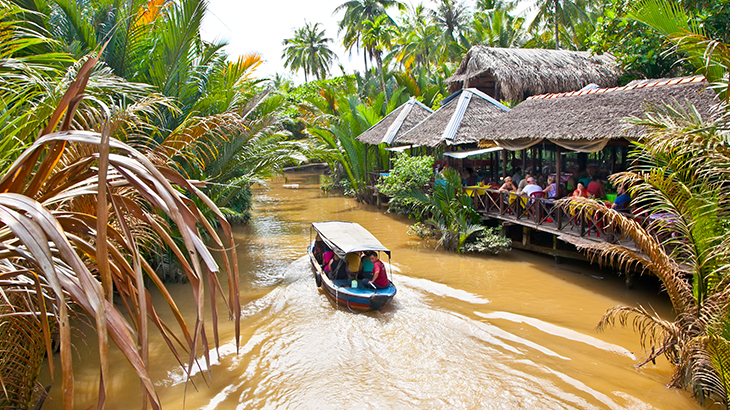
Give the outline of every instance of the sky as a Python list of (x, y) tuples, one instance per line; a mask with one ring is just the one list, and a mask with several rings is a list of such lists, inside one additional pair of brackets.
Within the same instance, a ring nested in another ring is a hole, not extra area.
[[(281, 56), (283, 49), (282, 40), (294, 37), (294, 30), (304, 26), (305, 22), (313, 23), (321, 23), (321, 27), (325, 29), (325, 36), (333, 39), (331, 47), (338, 57), (347, 74), (364, 69), (363, 59), (355, 50), (351, 53), (344, 50), (338, 37), (337, 23), (342, 17), (342, 11), (334, 16), (332, 11), (347, 0), (209, 0), (208, 10), (202, 25), (201, 34), (205, 40), (223, 39), (229, 43), (225, 50), (233, 61), (241, 55), (257, 52), (262, 55), (264, 62), (256, 71), (258, 77), (268, 77), (278, 73), (289, 75), (297, 83), (304, 83), (301, 69), (296, 76), (285, 68)], [(330, 75), (337, 76), (342, 74), (336, 62), (331, 68)], [(428, 0), (410, 1), (404, 3), (423, 3), (428, 7), (432, 7), (432, 2)], [(523, 5), (532, 4), (535, 0), (523, 0)], [(392, 16), (396, 17), (398, 12), (394, 9), (389, 11)]]
[[(283, 49), (282, 43), (284, 39), (293, 37), (295, 29), (304, 26), (305, 22), (321, 24), (326, 36), (334, 40), (331, 47), (339, 57), (339, 63), (343, 65), (347, 73), (363, 69), (362, 57), (353, 52), (351, 58), (340, 44), (337, 32), (337, 23), (341, 18), (341, 14), (333, 16), (332, 13), (336, 7), (345, 2), (344, 0), (209, 0), (208, 10), (200, 32), (205, 40), (224, 39), (230, 44), (224, 49), (233, 60), (241, 55), (256, 52), (262, 55), (264, 62), (256, 71), (258, 77), (272, 76), (276, 73), (289, 74), (289, 70), (285, 69), (281, 56)], [(340, 70), (335, 63), (330, 71), (332, 75), (341, 75)], [(299, 75), (291, 78), (298, 83), (303, 82), (303, 75), (300, 69)]]

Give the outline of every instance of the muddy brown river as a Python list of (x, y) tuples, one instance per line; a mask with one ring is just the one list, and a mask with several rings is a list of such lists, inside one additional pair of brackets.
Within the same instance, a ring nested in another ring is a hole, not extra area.
[[(287, 180), (273, 180), (268, 189), (256, 189), (252, 224), (235, 229), (239, 258), (243, 312), (241, 350), (236, 354), (232, 321), (221, 320), (221, 348), (212, 353), (212, 381), (206, 382), (198, 372), (186, 389), (183, 374), (159, 337), (151, 341), (152, 372), (164, 409), (296, 409), (701, 409), (685, 391), (666, 388), (672, 372), (665, 358), (638, 369), (634, 365), (646, 357), (633, 330), (619, 328), (600, 333), (593, 329), (604, 311), (617, 304), (643, 305), (670, 319), (672, 307), (653, 281), (639, 281), (635, 289), (627, 290), (621, 278), (579, 262), (556, 263), (549, 257), (518, 251), (500, 257), (459, 255), (433, 249), (434, 244), (406, 235), (409, 221), (348, 199), (321, 192), (317, 174), (290, 174)], [(346, 220), (363, 224), (392, 251), (392, 279), (399, 292), (384, 310), (359, 315), (334, 307), (323, 292), (317, 289), (304, 250), (310, 238), (311, 221)], [(96, 401), (98, 378), (94, 336), (78, 324), (74, 366), (76, 373), (76, 408), (91, 408)], [(139, 383), (129, 365), (116, 350), (111, 352), (107, 409), (140, 409)], [(191, 292), (187, 285), (170, 285), (181, 307), (192, 319)], [(43, 409), (61, 409), (57, 385)]]

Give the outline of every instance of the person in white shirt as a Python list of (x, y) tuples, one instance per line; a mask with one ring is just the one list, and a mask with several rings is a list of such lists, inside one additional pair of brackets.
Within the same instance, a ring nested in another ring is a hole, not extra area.
[(531, 196), (532, 193), (537, 192), (542, 192), (543, 190), (540, 186), (536, 185), (533, 177), (529, 177), (525, 179), (527, 180), (527, 184), (522, 190), (517, 192), (519, 194), (523, 194), (529, 196)]

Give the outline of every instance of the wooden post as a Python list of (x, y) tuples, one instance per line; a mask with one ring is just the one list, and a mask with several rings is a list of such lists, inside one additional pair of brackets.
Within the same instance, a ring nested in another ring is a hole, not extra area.
[[(561, 173), (562, 172), (561, 167), (561, 148), (560, 146), (556, 144), (556, 161), (555, 165), (556, 173), (556, 187), (558, 191), (557, 193), (557, 197), (559, 198), (561, 197), (560, 192), (560, 186), (562, 182)], [(566, 189), (567, 191), (567, 186)]]
[(502, 153), (502, 176), (506, 176), (507, 174), (507, 150), (503, 150)]
[(523, 174), (524, 176), (526, 172), (526, 154), (527, 150), (525, 149), (524, 148), (521, 152), (521, 166)]

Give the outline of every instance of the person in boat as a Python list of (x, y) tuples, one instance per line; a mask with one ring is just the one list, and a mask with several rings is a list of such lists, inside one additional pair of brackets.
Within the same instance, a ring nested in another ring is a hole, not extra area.
[(326, 246), (323, 241), (319, 235), (317, 235), (312, 252), (315, 259), (321, 266), (324, 264), (324, 260), (323, 256), (326, 251)]
[(335, 254), (331, 263), (330, 274), (329, 272), (328, 277), (332, 280), (343, 280), (348, 279), (348, 275), (345, 261), (341, 259)]
[(373, 266), (373, 275), (372, 279), (367, 282), (367, 286), (373, 286), (378, 289), (383, 289), (389, 286), (390, 282), (388, 279), (386, 271), (383, 262), (379, 260), (377, 253), (374, 251), (367, 251), (365, 254), (368, 259), (372, 262)]
[(324, 252), (323, 257), (322, 267), (325, 272), (330, 272), (331, 270), (332, 261), (333, 261), (335, 255), (334, 251), (330, 250)]

